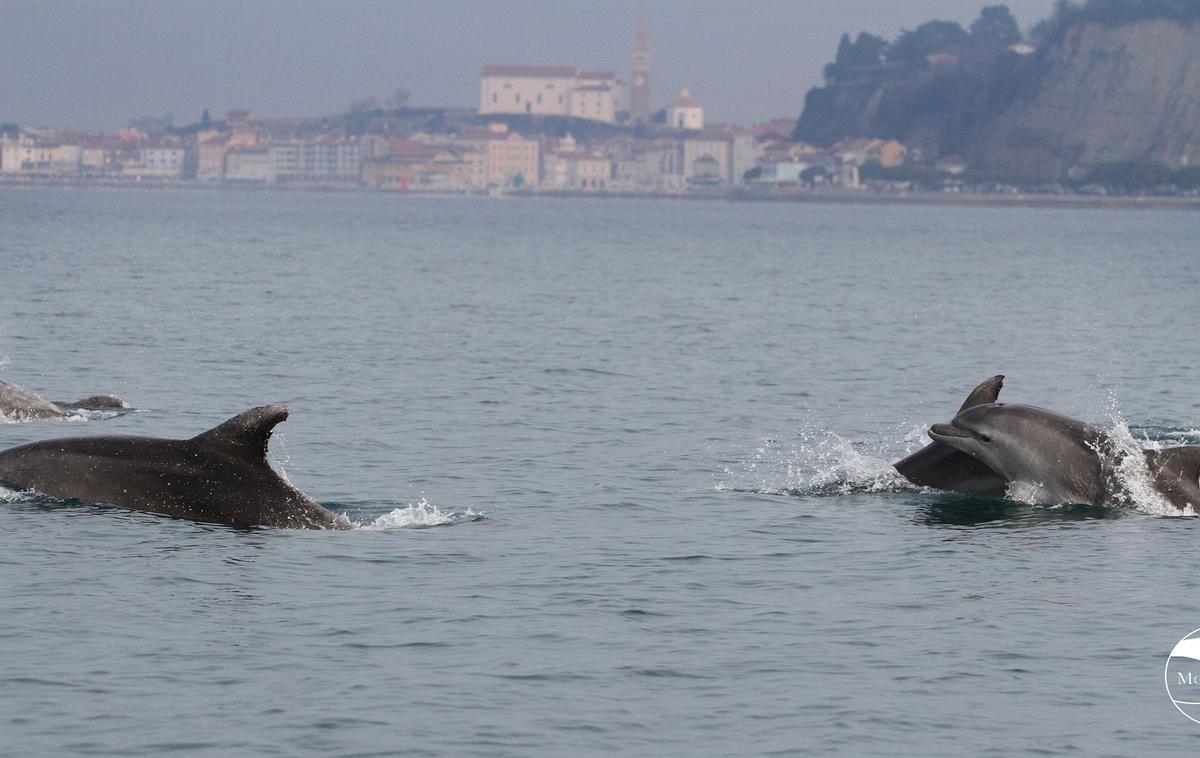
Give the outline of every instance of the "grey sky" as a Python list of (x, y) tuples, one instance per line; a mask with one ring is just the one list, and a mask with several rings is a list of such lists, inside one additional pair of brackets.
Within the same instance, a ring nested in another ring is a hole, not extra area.
[[(822, 65), (831, 59), (841, 33), (868, 31), (888, 37), (936, 17), (968, 24), (988, 0), (527, 0), (519, 3), (488, 0), (285, 2), (278, 0), (113, 0), (106, 2), (47, 0), (0, 0), (0, 121), (88, 129), (115, 128), (134, 116), (173, 113), (177, 124), (195, 120), (205, 106), (216, 116), (231, 108), (247, 108), (262, 116), (322, 115), (340, 111), (351, 102), (373, 94), (383, 99), (399, 86), (412, 91), (412, 105), (478, 106), (479, 70), (484, 63), (574, 64), (616, 72), (627, 81), (634, 22), (640, 11), (647, 15), (654, 58), (651, 95), (658, 106), (685, 85), (706, 107), (709, 120), (747, 123), (798, 114), (807, 88), (820, 82)], [(1054, 0), (1008, 0), (1023, 29), (1050, 13)]]

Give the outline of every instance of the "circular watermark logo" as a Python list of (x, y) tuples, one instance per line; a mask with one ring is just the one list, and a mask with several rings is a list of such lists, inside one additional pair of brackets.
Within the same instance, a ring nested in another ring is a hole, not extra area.
[(1185, 636), (1174, 646), (1165, 666), (1165, 682), (1168, 693), (1177, 709), (1185, 716), (1196, 723), (1200, 723), (1200, 628)]

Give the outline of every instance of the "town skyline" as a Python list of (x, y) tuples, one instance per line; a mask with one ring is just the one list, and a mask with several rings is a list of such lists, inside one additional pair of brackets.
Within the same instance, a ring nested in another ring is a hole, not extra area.
[[(349, 104), (373, 96), (382, 101), (397, 89), (408, 89), (412, 106), (473, 107), (478, 101), (478, 72), (486, 64), (566, 65), (613, 71), (628, 84), (635, 24), (639, 15), (645, 15), (654, 59), (650, 105), (655, 111), (686, 86), (704, 104), (710, 121), (744, 124), (798, 115), (807, 89), (818, 82), (841, 34), (866, 30), (889, 37), (935, 17), (966, 23), (987, 3), (956, 0), (917, 0), (900, 4), (869, 0), (788, 4), (763, 1), (736, 4), (683, 2), (647, 4), (629, 0), (582, 3), (534, 2), (516, 11), (502, 4), (459, 1), (439, 4), (363, 2), (348, 6), (286, 4), (275, 2), (163, 5), (134, 0), (114, 6), (67, 2), (7, 3), (0, 10), (0, 63), (8, 75), (0, 82), (0, 121), (83, 130), (111, 130), (141, 116), (173, 114), (177, 125), (198, 120), (204, 108), (215, 114), (242, 107), (272, 117), (319, 116), (344, 111)], [(1051, 12), (1052, 0), (1014, 0), (1008, 4), (1024, 28)]]

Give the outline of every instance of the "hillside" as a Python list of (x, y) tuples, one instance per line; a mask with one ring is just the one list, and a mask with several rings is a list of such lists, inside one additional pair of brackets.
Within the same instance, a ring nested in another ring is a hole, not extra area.
[(988, 6), (968, 31), (951, 22), (931, 21), (891, 42), (863, 33), (852, 43), (844, 36), (835, 61), (825, 68), (826, 85), (809, 91), (793, 136), (823, 146), (848, 137), (894, 138), (905, 142), (918, 160), (950, 155), (964, 156), (974, 167), (998, 175), (1052, 178), (1079, 172), (1097, 164), (1114, 161), (1158, 161), (1172, 167), (1200, 162), (1200, 3), (1177, 0), (1092, 0), (1082, 5), (1060, 4), (1055, 16), (1034, 26), (1032, 45), (1025, 44), (1006, 6)]
[(1042, 51), (1039, 78), (1030, 93), (1009, 107), (988, 126), (970, 153), (971, 160), (982, 168), (998, 173), (1062, 175), (1074, 168), (1118, 161), (1157, 161), (1172, 167), (1200, 162), (1200, 24), (1150, 18), (1111, 27), (1092, 22), (1073, 24), (1061, 38)]

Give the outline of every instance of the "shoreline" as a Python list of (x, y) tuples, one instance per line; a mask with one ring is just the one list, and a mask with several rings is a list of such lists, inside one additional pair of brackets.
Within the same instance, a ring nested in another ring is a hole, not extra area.
[(860, 205), (913, 205), (959, 207), (1017, 207), (1083, 209), (1130, 209), (1200, 211), (1200, 196), (1057, 195), (1028, 193), (929, 192), (925, 191), (879, 192), (867, 189), (839, 191), (803, 191), (784, 194), (757, 194), (733, 191), (671, 192), (514, 190), (497, 194), (484, 190), (442, 192), (383, 190), (359, 185), (317, 184), (249, 184), (203, 183), (190, 180), (139, 182), (82, 180), (20, 180), (0, 179), (0, 189), (51, 188), (82, 190), (124, 190), (145, 191), (194, 190), (198, 191), (307, 192), (423, 198), (490, 198), (494, 199), (539, 198), (558, 199), (724, 201), (734, 203), (782, 203)]

